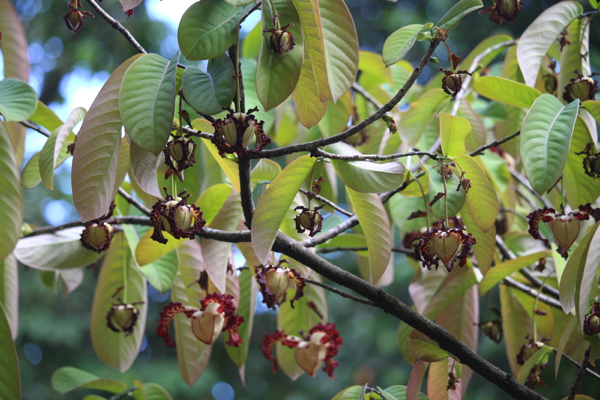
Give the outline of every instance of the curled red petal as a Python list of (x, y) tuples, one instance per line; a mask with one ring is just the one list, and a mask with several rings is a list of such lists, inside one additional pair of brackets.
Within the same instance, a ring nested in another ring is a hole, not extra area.
[(175, 344), (173, 340), (170, 336), (169, 330), (170, 324), (172, 320), (177, 314), (181, 313), (185, 313), (188, 318), (197, 310), (190, 307), (184, 307), (181, 303), (177, 302), (172, 302), (163, 308), (165, 309), (160, 313), (160, 318), (158, 319), (158, 323), (157, 332), (158, 336), (164, 338), (165, 344), (169, 347), (175, 347)]

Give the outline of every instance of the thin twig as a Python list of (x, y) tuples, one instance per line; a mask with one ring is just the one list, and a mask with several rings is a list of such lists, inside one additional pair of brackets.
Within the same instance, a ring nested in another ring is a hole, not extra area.
[(486, 145), (482, 146), (469, 154), (472, 157), (476, 156), (482, 153), (486, 150), (493, 147), (496, 147), (520, 135), (521, 131), (520, 130), (516, 132), (503, 138), (490, 143)]
[[(579, 363), (571, 357), (564, 353), (561, 356), (575, 366), (579, 368), (581, 368), (581, 364)], [(600, 374), (592, 370), (588, 367), (587, 366), (586, 371), (586, 372), (593, 377), (599, 380), (600, 380)]]
[(573, 384), (569, 395), (568, 400), (574, 400), (576, 394), (579, 387), (581, 381), (585, 372), (589, 361), (589, 357), (591, 350), (591, 343), (587, 349), (585, 353), (584, 358), (581, 364), (580, 368)]
[(139, 210), (144, 214), (148, 216), (151, 216), (151, 210), (134, 198), (122, 188), (120, 187), (119, 186), (118, 193), (122, 197), (129, 203), (135, 207)]
[(516, 170), (510, 170), (511, 174), (517, 181), (520, 184), (524, 187), (543, 203), (544, 206), (548, 208), (553, 208), (552, 204), (545, 198), (544, 197), (539, 195), (532, 187), (526, 178)]
[(352, 86), (353, 91), (354, 90), (362, 96), (369, 102), (374, 105), (377, 109), (381, 109), (384, 105), (381, 103), (376, 99), (369, 93), (359, 84), (355, 81)]
[(120, 32), (133, 47), (140, 53), (148, 53), (139, 43), (134, 37), (121, 23), (116, 20), (111, 16), (94, 0), (87, 0), (88, 3), (94, 8), (97, 13), (115, 29)]
[(239, 159), (239, 171), (240, 187), (241, 193), (240, 193), (243, 212), (246, 226), (250, 229), (255, 208), (253, 198), (250, 171), (250, 164), (251, 160), (246, 155), (242, 155)]
[(321, 287), (336, 294), (340, 296), (354, 301), (359, 303), (364, 304), (371, 306), (375, 306), (375, 303), (369, 300), (364, 299), (347, 293), (329, 285), (310, 279), (304, 278), (304, 281), (311, 284)]
[(413, 156), (423, 156), (425, 155), (433, 159), (437, 159), (437, 155), (432, 153), (418, 151), (403, 153), (397, 153), (389, 155), (383, 155), (370, 154), (364, 155), (360, 154), (354, 155), (339, 155), (332, 153), (319, 149), (314, 150), (314, 155), (326, 157), (332, 159), (351, 161), (365, 160), (366, 161), (381, 161), (394, 159)]
[[(354, 252), (361, 251), (366, 251), (369, 249), (366, 247), (326, 247), (324, 248), (318, 248), (317, 251), (322, 254), (327, 254), (335, 252), (346, 251), (350, 251)], [(392, 247), (392, 252), (395, 252), (410, 255), (414, 255), (414, 250), (400, 247)]]
[[(326, 204), (341, 213), (347, 216), (352, 217), (354, 214), (342, 208), (333, 202), (322, 196), (317, 194), (315, 196), (314, 192), (312, 195), (314, 199)], [(300, 188), (300, 192), (301, 192), (306, 195), (308, 195), (309, 191), (304, 189)]]
[(122, 392), (116, 394), (108, 399), (109, 400), (117, 400), (122, 399), (127, 397), (131, 397), (136, 390), (138, 390), (138, 387), (134, 386), (133, 387)]
[(183, 132), (184, 132), (189, 135), (205, 138), (210, 140), (212, 139), (214, 135), (210, 133), (199, 131), (194, 130), (186, 127), (182, 127)]
[(26, 120), (24, 121), (20, 121), (20, 124), (41, 134), (47, 137), (48, 137), (52, 134), (51, 133), (45, 129), (45, 128), (30, 121)]
[(541, 294), (536, 290), (532, 288), (509, 277), (505, 277), (501, 283), (519, 290), (528, 295), (532, 297), (537, 298), (542, 302), (558, 309), (562, 310), (561, 303), (557, 300), (551, 297)]

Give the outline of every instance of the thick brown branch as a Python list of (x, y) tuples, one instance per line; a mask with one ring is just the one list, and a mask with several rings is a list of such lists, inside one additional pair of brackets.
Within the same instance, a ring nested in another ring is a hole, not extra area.
[(250, 169), (250, 159), (246, 155), (242, 155), (239, 159), (239, 165), (238, 163), (240, 183), (241, 194), (240, 192), (242, 206), (245, 219), (245, 223), (248, 228), (250, 228), (254, 211), (254, 206), (251, 182)]

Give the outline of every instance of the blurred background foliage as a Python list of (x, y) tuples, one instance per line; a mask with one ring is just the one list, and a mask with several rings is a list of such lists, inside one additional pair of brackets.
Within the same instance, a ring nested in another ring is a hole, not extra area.
[[(271, 374), (271, 365), (261, 354), (262, 337), (276, 328), (276, 313), (265, 309), (259, 301), (246, 370), (246, 386), (241, 382), (237, 368), (228, 358), (221, 340), (215, 344), (209, 367), (192, 389), (181, 380), (174, 349), (167, 348), (155, 333), (158, 312), (168, 301), (168, 294), (162, 295), (150, 287), (147, 330), (142, 351), (131, 369), (123, 374), (104, 366), (93, 352), (89, 334), (90, 309), (100, 264), (87, 268), (82, 285), (66, 298), (43, 285), (39, 272), (20, 266), (20, 323), (17, 343), (24, 399), (80, 399), (92, 391), (81, 390), (62, 396), (50, 389), (50, 376), (59, 367), (72, 366), (89, 371), (99, 376), (123, 380), (130, 384), (134, 379), (162, 384), (177, 400), (281, 399), (286, 400), (329, 399), (348, 386), (367, 383), (383, 387), (406, 383), (412, 367), (400, 356), (396, 336), (398, 323), (380, 311), (330, 295), (330, 310), (344, 340), (338, 359), (337, 380), (332, 380), (320, 371), (316, 379), (305, 375), (293, 382), (281, 372)], [(82, 30), (75, 36), (65, 26), (61, 16), (68, 11), (67, 1), (39, 0), (15, 0), (14, 4), (24, 23), (30, 44), (29, 54), (32, 67), (31, 82), (43, 102), (50, 105), (63, 120), (74, 106), (89, 107), (100, 87), (116, 67), (136, 52), (120, 34), (99, 17), (86, 17)], [(398, 28), (410, 24), (437, 21), (456, 2), (452, 0), (345, 0), (355, 20), (362, 49), (380, 52), (386, 37)], [(181, 15), (190, 1), (174, 0), (146, 0), (128, 20), (117, 0), (105, 0), (100, 4), (127, 28), (147, 50), (170, 58), (176, 50), (176, 10)], [(469, 14), (451, 34), (449, 44), (455, 53), (463, 57), (488, 35), (504, 33), (517, 37), (541, 11), (557, 2), (553, 0), (524, 0), (525, 5), (515, 24), (505, 23), (501, 28), (489, 21), (487, 15)], [(71, 196), (69, 163), (65, 163), (57, 172), (57, 187), (53, 192), (40, 185), (32, 190), (25, 190), (26, 222), (36, 225), (57, 225), (77, 218)], [(395, 283), (386, 289), (401, 300), (410, 303), (407, 289), (414, 272), (403, 256), (396, 254)], [(507, 395), (475, 374), (466, 399), (506, 399)], [(508, 366), (503, 343), (498, 346), (481, 336), (478, 353), (508, 371)], [(575, 378), (576, 368), (566, 364), (561, 369), (561, 383), (554, 380), (552, 368), (547, 368), (542, 375), (551, 388), (539, 388), (541, 394), (553, 398), (552, 386), (568, 384)], [(29, 131), (26, 144), (26, 159), (42, 148), (43, 138)], [(338, 256), (334, 254), (326, 257), (354, 272), (356, 261), (353, 255)], [(591, 53), (597, 55), (600, 45), (600, 29), (591, 27)], [(420, 44), (406, 58), (413, 63), (419, 59), (426, 45)], [(257, 13), (245, 23), (244, 32), (248, 32), (259, 19)], [(447, 66), (445, 49), (440, 46), (436, 55), (443, 66)], [(488, 320), (487, 300), (482, 298), (482, 320)], [(426, 81), (438, 66), (433, 66), (421, 75), (420, 81)], [(592, 70), (600, 70), (600, 57), (592, 57)], [(594, 383), (584, 380), (582, 385), (591, 387)], [(84, 10), (93, 11), (83, 0)], [(491, 5), (491, 0), (483, 0), (486, 7)], [(585, 9), (589, 8), (587, 1), (581, 1)], [(498, 299), (497, 293), (493, 292), (491, 298)]]

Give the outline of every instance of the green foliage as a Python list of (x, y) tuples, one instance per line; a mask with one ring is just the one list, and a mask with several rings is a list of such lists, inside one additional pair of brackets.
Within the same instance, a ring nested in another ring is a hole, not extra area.
[(221, 107), (227, 107), (231, 102), (233, 98), (235, 90), (235, 80), (231, 78), (234, 74), (234, 69), (229, 58), (226, 54), (211, 59), (208, 64), (206, 73), (194, 66), (186, 67), (182, 77), (182, 90), (186, 100), (198, 113), (212, 115), (222, 112)]

